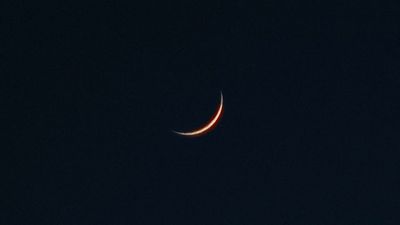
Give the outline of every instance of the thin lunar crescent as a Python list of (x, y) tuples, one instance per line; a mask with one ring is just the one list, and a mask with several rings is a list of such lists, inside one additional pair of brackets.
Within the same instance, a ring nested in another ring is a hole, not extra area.
[(220, 103), (217, 111), (213, 117), (207, 124), (200, 128), (189, 132), (183, 132), (173, 131), (174, 133), (185, 136), (198, 136), (206, 133), (212, 129), (214, 127), (221, 117), (223, 109), (223, 95), (221, 91), (220, 98)]

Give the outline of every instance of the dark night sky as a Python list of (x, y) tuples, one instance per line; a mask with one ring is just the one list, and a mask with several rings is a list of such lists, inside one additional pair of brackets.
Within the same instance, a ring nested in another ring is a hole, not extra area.
[[(1, 148), (3, 172), (1, 202), (6, 204), (0, 211), (0, 224), (9, 225), (80, 225), (99, 224), (232, 225), (301, 224), (308, 225), (399, 224), (400, 198), (400, 62), (400, 8), (394, 3), (379, 1), (296, 1), (278, 0), (254, 2), (241, 0), (227, 1), (196, 1), (175, 2), (101, 1), (89, 3), (24, 3), (9, 1), (1, 5), (0, 72), (4, 78), (0, 85), (2, 126), (6, 135)], [(171, 133), (171, 129), (192, 129), (207, 121), (217, 107), (220, 89), (224, 92), (225, 110), (222, 119), (214, 131), (199, 138), (183, 138)]]

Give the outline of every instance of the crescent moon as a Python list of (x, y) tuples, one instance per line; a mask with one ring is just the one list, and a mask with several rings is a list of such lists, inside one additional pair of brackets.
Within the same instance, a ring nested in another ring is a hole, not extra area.
[(220, 97), (220, 103), (218, 109), (215, 114), (207, 124), (195, 130), (187, 132), (183, 132), (173, 131), (175, 133), (179, 135), (186, 136), (199, 136), (204, 134), (210, 131), (215, 127), (217, 123), (220, 119), (222, 115), (223, 109), (223, 95), (221, 90)]

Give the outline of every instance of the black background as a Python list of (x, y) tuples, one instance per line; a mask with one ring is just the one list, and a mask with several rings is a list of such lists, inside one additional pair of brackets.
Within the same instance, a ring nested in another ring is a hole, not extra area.
[[(77, 224), (138, 224), (247, 224), (398, 224), (400, 207), (399, 129), (400, 97), (400, 11), (395, 2), (345, 1), (200, 1), (149, 2), (129, 1), (98, 1), (90, 3), (48, 3), (9, 1), (1, 6), (1, 73), (4, 80), (1, 85), (1, 111), (5, 138), (1, 152), (4, 156), (1, 201), (6, 204), (0, 214), (1, 224)], [(170, 130), (190, 130), (206, 122), (218, 106), (220, 90), (224, 93), (225, 113), (214, 131), (202, 137), (188, 139), (173, 134)]]

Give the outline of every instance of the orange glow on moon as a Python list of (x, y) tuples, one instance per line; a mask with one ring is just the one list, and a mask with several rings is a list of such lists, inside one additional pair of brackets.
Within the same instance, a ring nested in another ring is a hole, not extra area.
[(204, 134), (210, 131), (214, 128), (221, 117), (222, 116), (223, 108), (223, 96), (221, 91), (221, 98), (219, 107), (217, 111), (210, 121), (207, 124), (200, 128), (189, 132), (181, 132), (173, 131), (174, 133), (185, 136), (190, 136), (194, 137), (195, 136), (199, 136)]

